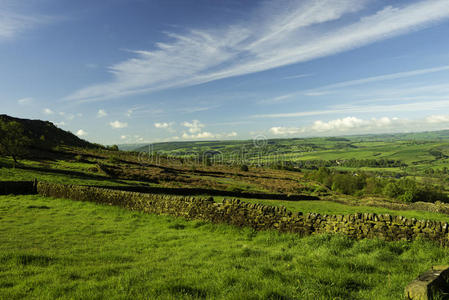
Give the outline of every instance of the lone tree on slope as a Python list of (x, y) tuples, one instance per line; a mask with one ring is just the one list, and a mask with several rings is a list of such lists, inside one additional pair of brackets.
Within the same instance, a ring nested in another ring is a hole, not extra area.
[(18, 161), (16, 160), (27, 152), (27, 146), (29, 146), (31, 142), (29, 138), (24, 135), (24, 130), (23, 125), (15, 121), (8, 122), (0, 120), (0, 154), (4, 155), (9, 156), (13, 159), (14, 163), (14, 168)]

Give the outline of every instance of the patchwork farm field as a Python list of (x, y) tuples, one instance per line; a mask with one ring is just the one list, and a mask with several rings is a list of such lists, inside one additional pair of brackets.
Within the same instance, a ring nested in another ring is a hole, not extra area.
[[(236, 153), (243, 153), (239, 156), (251, 163), (261, 163), (272, 164), (283, 160), (293, 162), (312, 160), (319, 160), (324, 161), (328, 160), (373, 159), (387, 159), (400, 160), (408, 165), (402, 171), (413, 171), (417, 168), (442, 167), (449, 167), (449, 161), (446, 154), (449, 154), (449, 137), (446, 130), (438, 132), (397, 134), (350, 136), (335, 138), (316, 138), (270, 139), (257, 143), (250, 141), (189, 142), (168, 143), (161, 143), (139, 148), (142, 151), (149, 151), (183, 157), (191, 157), (196, 154), (209, 153), (222, 156), (225, 158), (234, 157)], [(176, 144), (176, 149), (172, 148), (172, 144)], [(438, 150), (442, 155), (438, 156)]]
[(355, 241), (340, 235), (319, 235), (302, 238), (292, 234), (282, 234), (270, 231), (256, 232), (250, 229), (133, 212), (116, 207), (29, 195), (31, 196), (0, 196), (0, 299), (38, 298), (43, 299), (96, 299), (100, 298), (121, 299), (197, 299), (201, 298), (236, 299), (402, 299), (405, 285), (432, 265), (449, 264), (449, 250), (426, 241), (404, 242), (386, 242), (379, 240), (367, 240)]

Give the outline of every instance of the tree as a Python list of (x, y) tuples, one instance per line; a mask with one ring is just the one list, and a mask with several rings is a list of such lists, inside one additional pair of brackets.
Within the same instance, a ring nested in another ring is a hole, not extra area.
[(8, 122), (0, 120), (0, 154), (8, 156), (11, 156), (14, 162), (14, 167), (18, 163), (17, 159), (27, 152), (27, 148), (31, 142), (29, 138), (24, 135), (24, 130), (23, 125), (15, 121)]
[(396, 182), (395, 182), (392, 181), (387, 184), (386, 185), (383, 190), (384, 195), (389, 196), (387, 197), (395, 198), (402, 194), (403, 192), (399, 186)]

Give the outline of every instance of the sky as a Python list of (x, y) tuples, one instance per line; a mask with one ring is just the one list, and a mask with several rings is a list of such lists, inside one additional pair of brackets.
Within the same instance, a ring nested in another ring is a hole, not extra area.
[(0, 113), (22, 118), (49, 120), (62, 129), (68, 130), (89, 141), (104, 144), (147, 143), (171, 141), (301, 137), (400, 132), (449, 129), (449, 0), (297, 0), (256, 1), (242, 0), (114, 0), (102, 1), (80, 0), (0, 0)]

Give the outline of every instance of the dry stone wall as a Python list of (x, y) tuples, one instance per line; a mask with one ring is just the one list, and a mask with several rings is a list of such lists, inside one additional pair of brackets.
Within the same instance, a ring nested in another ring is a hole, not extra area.
[(240, 226), (248, 226), (258, 230), (277, 230), (283, 232), (290, 232), (305, 235), (325, 233), (341, 233), (357, 239), (368, 238), (381, 238), (389, 241), (402, 240), (412, 240), (420, 238), (433, 240), (445, 246), (449, 244), (448, 223), (436, 221), (409, 219), (399, 216), (392, 216), (387, 214), (361, 213), (345, 215), (323, 215), (311, 213), (303, 214), (299, 212), (293, 213), (282, 207), (276, 207), (259, 204), (246, 203), (236, 199), (225, 199), (220, 203), (215, 202), (212, 197), (202, 198), (153, 194), (146, 194), (82, 186), (55, 184), (40, 182), (37, 185), (37, 192), (45, 196), (65, 198), (74, 200), (95, 202), (111, 205), (117, 205), (129, 209), (158, 214), (165, 214), (188, 219), (197, 219)]

